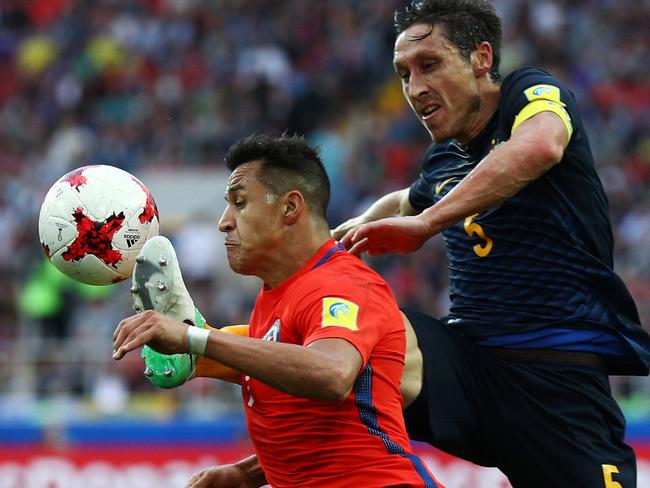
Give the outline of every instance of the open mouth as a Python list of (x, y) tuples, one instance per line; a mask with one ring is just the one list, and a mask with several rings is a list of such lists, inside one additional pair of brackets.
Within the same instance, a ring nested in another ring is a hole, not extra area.
[(421, 111), (421, 117), (424, 121), (430, 118), (437, 112), (440, 107), (439, 105), (430, 105), (426, 107)]

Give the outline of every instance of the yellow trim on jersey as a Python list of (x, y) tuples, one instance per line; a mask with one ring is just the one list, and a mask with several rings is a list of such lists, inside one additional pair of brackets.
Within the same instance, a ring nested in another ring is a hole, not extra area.
[(351, 301), (336, 297), (326, 297), (322, 299), (322, 327), (335, 326), (343, 327), (352, 330), (358, 330), (357, 319), (358, 318), (359, 306), (355, 303)]
[(554, 113), (559, 116), (564, 123), (567, 129), (567, 144), (569, 141), (573, 132), (572, 122), (568, 113), (561, 102), (552, 101), (548, 99), (539, 98), (532, 101), (523, 108), (515, 118), (511, 131), (512, 134), (523, 122), (540, 113), (549, 111)]

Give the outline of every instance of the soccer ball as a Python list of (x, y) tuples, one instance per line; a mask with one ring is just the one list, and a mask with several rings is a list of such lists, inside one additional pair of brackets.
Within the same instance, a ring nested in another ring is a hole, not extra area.
[(158, 234), (159, 226), (159, 215), (155, 202), (147, 188), (131, 174), (115, 167), (106, 165), (91, 165), (79, 168), (60, 178), (48, 191), (41, 206), (39, 218), (39, 238), (45, 254), (60, 271), (80, 282), (95, 285), (105, 285), (125, 280), (131, 276), (137, 255), (147, 239)]

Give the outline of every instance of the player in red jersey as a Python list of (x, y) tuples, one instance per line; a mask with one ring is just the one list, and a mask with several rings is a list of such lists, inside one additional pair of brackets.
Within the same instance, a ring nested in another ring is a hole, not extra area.
[[(218, 226), (225, 234), (229, 263), (236, 273), (259, 276), (264, 282), (251, 317), (249, 338), (190, 326), (163, 314), (149, 310), (121, 321), (114, 335), (115, 360), (145, 344), (164, 354), (187, 352), (205, 357), (242, 372), (240, 376), (248, 427), (260, 463), (250, 457), (247, 474), (241, 463), (230, 481), (211, 479), (209, 486), (258, 486), (265, 481), (276, 487), (292, 486), (311, 487), (433, 487), (440, 486), (420, 460), (411, 451), (402, 416), (400, 382), (405, 356), (405, 329), (397, 304), (383, 279), (331, 239), (325, 213), (329, 197), (329, 182), (317, 153), (300, 137), (251, 136), (233, 145), (225, 160), (232, 171), (226, 193), (227, 206)], [(197, 479), (195, 486), (207, 486)]]

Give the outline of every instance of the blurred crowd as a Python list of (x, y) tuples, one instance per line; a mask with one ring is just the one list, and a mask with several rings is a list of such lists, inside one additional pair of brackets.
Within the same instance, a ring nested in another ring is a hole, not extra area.
[[(44, 260), (37, 237), (37, 213), (46, 190), (65, 172), (88, 163), (110, 163), (137, 174), (148, 170), (171, 176), (186, 168), (223, 169), (223, 155), (233, 141), (252, 132), (299, 132), (318, 145), (332, 181), (333, 196), (329, 217), (332, 227), (363, 210), (381, 194), (407, 186), (416, 176), (429, 137), (406, 106), (392, 68), (392, 13), (402, 0), (138, 0), (4, 0), (0, 5), (0, 231), (0, 274), (0, 420), (6, 416), (107, 415), (143, 412), (170, 415), (189, 410), (204, 413), (237, 405), (237, 391), (213, 381), (196, 381), (176, 392), (156, 392), (141, 375), (142, 364), (137, 355), (116, 365), (110, 360), (110, 337), (115, 324), (130, 311), (128, 285), (95, 288), (78, 285), (61, 275)], [(540, 65), (567, 83), (578, 98), (599, 171), (609, 197), (616, 244), (615, 266), (634, 294), (644, 324), (650, 328), (650, 70), (648, 59), (650, 11), (649, 0), (494, 0), (505, 25), (501, 74), (525, 65)], [(227, 268), (211, 208), (201, 216), (192, 215), (163, 230), (173, 238), (194, 298), (211, 324), (246, 323), (258, 283), (237, 278)], [(441, 316), (448, 308), (446, 258), (442, 241), (434, 239), (415, 255), (371, 260), (392, 285), (399, 302)], [(650, 415), (650, 385), (645, 378), (612, 378), (614, 388), (629, 417)]]

